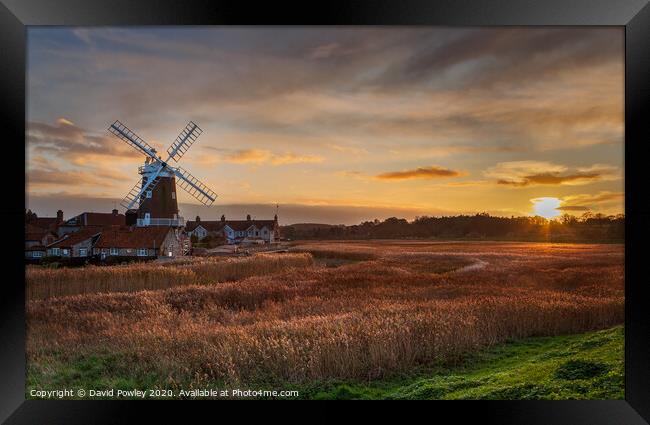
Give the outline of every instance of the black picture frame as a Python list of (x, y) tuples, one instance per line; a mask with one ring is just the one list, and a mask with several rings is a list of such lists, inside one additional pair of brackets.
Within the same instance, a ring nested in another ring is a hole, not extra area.
[[(544, 0), (447, 0), (443, 1), (409, 0), (361, 0), (289, 3), (265, 2), (140, 0), (136, 1), (30, 0), (0, 0), (0, 95), (3, 121), (1, 145), (5, 154), (5, 201), (1, 208), (5, 235), (2, 251), (3, 275), (0, 300), (0, 418), (10, 424), (35, 423), (125, 423), (136, 419), (164, 415), (166, 423), (172, 420), (175, 411), (187, 423), (194, 414), (221, 415), (222, 407), (215, 409), (213, 404), (180, 402), (68, 401), (25, 400), (25, 306), (22, 223), (25, 204), (24, 178), (26, 77), (26, 27), (33, 25), (249, 25), (253, 24), (274, 25), (434, 25), (457, 26), (517, 25), (600, 25), (625, 27), (625, 209), (626, 216), (625, 315), (625, 401), (514, 401), (437, 403), (430, 413), (440, 418), (452, 414), (455, 422), (479, 415), (483, 422), (537, 424), (641, 424), (650, 422), (650, 316), (644, 304), (647, 300), (644, 246), (650, 235), (650, 206), (645, 173), (650, 132), (650, 126), (644, 117), (650, 98), (650, 7), (647, 0)], [(251, 409), (237, 407), (241, 419), (248, 417)]]

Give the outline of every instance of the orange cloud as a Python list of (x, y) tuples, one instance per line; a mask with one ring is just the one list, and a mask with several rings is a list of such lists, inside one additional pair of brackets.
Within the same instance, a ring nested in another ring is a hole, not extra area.
[(524, 187), (536, 185), (581, 185), (604, 180), (615, 180), (621, 178), (619, 168), (601, 164), (596, 164), (589, 167), (578, 167), (575, 172), (566, 173), (569, 168), (565, 166), (542, 161), (528, 161), (516, 161), (499, 163), (495, 166), (487, 169), (485, 175), (496, 179), (497, 184), (518, 187)]
[(264, 150), (249, 149), (245, 150), (239, 150), (225, 156), (225, 160), (228, 162), (240, 164), (251, 163), (257, 164), (270, 162), (273, 165), (280, 165), (302, 163), (315, 163), (324, 161), (322, 157), (313, 155), (300, 155), (292, 153), (277, 154)]
[(603, 191), (596, 194), (585, 194), (569, 195), (562, 198), (562, 205), (557, 209), (569, 211), (587, 210), (603, 204), (609, 204), (617, 202), (623, 203), (624, 198), (625, 196), (623, 192), (615, 192)]
[(457, 171), (435, 166), (428, 167), (420, 167), (410, 170), (387, 172), (378, 175), (374, 177), (381, 180), (397, 180), (420, 179), (427, 179), (451, 177), (457, 177), (461, 175), (461, 173)]

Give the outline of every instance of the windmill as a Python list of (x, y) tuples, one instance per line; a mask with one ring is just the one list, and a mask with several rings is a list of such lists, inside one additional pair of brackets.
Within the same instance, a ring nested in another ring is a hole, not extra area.
[(127, 214), (137, 213), (137, 225), (142, 226), (158, 225), (173, 226), (182, 226), (183, 222), (178, 216), (178, 206), (176, 196), (176, 183), (204, 205), (211, 205), (218, 195), (184, 169), (170, 165), (170, 159), (178, 162), (203, 131), (191, 120), (167, 150), (168, 156), (166, 160), (156, 155), (156, 150), (119, 121), (115, 121), (107, 130), (146, 156), (144, 165), (139, 167), (138, 172), (142, 176), (120, 203), (127, 210)]

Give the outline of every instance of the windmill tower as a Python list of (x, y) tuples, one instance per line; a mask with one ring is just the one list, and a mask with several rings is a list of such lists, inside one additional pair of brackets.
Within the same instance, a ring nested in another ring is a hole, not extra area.
[(157, 225), (178, 227), (184, 225), (183, 219), (178, 216), (178, 206), (176, 192), (176, 183), (204, 205), (211, 205), (218, 195), (181, 167), (174, 167), (169, 164), (170, 160), (178, 162), (196, 140), (203, 131), (191, 120), (167, 150), (168, 156), (166, 160), (156, 155), (157, 151), (118, 120), (109, 126), (109, 131), (146, 156), (145, 163), (137, 169), (141, 176), (120, 204), (127, 210), (127, 214), (132, 213), (137, 214), (137, 226), (148, 226)]

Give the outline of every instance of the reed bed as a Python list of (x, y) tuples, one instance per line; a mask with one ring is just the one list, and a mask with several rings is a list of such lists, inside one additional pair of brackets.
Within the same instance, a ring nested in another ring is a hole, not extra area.
[[(73, 359), (114, 353), (121, 361), (109, 372), (117, 375), (159, 377), (158, 385), (165, 388), (200, 387), (213, 384), (250, 385), (257, 383), (307, 383), (316, 380), (346, 379), (365, 380), (385, 377), (439, 362), (453, 362), (468, 353), (490, 345), (525, 337), (576, 333), (607, 328), (624, 322), (623, 246), (574, 246), (541, 244), (408, 244), (375, 243), (376, 258), (331, 268), (317, 267), (292, 268), (215, 285), (187, 286), (136, 293), (108, 293), (29, 301), (28, 306), (28, 364), (46, 367)], [(469, 272), (431, 273), (429, 264), (439, 258), (449, 263), (452, 256), (481, 261), (486, 266)], [(346, 251), (346, 245), (336, 245), (337, 250)], [(360, 250), (351, 243), (350, 251)]]
[(202, 257), (167, 263), (140, 263), (112, 266), (88, 266), (81, 268), (72, 268), (50, 269), (32, 266), (28, 266), (26, 272), (26, 288), (28, 300), (104, 292), (128, 292), (163, 289), (179, 286), (207, 284), (241, 279), (252, 276), (272, 274), (294, 267), (306, 267), (313, 264), (313, 258), (307, 253), (297, 253), (293, 254), (260, 254), (250, 257), (228, 258)]

